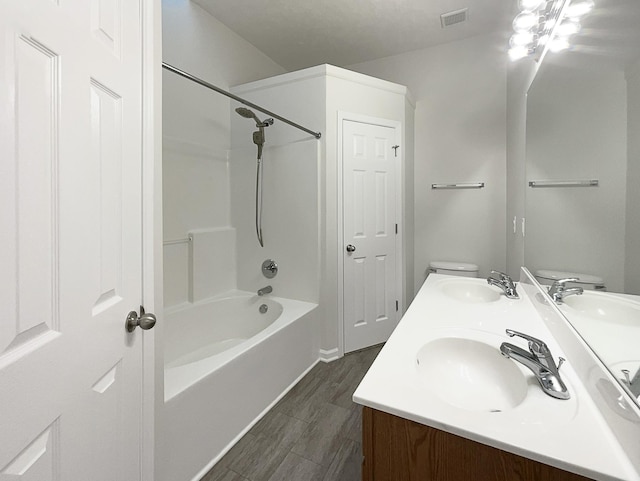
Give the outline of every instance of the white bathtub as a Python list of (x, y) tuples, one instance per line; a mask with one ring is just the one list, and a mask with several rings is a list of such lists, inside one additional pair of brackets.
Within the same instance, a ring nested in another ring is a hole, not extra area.
[[(235, 291), (211, 301), (172, 309), (165, 313), (164, 333), (165, 357), (164, 386), (165, 401), (160, 451), (162, 468), (158, 479), (174, 481), (197, 480), (309, 369), (318, 361), (317, 304), (269, 296), (260, 297), (252, 293)], [(259, 311), (261, 305), (268, 306), (265, 314)]]

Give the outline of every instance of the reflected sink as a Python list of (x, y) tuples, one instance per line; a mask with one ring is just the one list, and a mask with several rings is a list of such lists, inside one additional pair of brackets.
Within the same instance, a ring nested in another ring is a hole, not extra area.
[(527, 396), (528, 386), (527, 378), (514, 362), (502, 356), (497, 348), (503, 339), (495, 336), (495, 346), (478, 340), (454, 337), (442, 337), (427, 343), (419, 349), (416, 360), (418, 375), (421, 379), (441, 400), (458, 408), (473, 411), (496, 412), (507, 411), (521, 404)]
[[(621, 297), (609, 294), (586, 291), (581, 295), (577, 295), (569, 296), (564, 299), (564, 305), (572, 310), (577, 311), (581, 314), (588, 317), (612, 323), (621, 324), (632, 327), (640, 327), (640, 303), (635, 302)], [(563, 308), (567, 313), (569, 309)]]
[(466, 279), (465, 278), (442, 281), (439, 286), (442, 292), (448, 296), (459, 301), (470, 303), (481, 303), (494, 302), (499, 300), (501, 296), (501, 292), (496, 288), (494, 288), (478, 280)]

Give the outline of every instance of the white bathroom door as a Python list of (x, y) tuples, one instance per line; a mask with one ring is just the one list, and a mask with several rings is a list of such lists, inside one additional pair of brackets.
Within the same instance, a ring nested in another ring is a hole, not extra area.
[(0, 273), (0, 481), (133, 481), (141, 479), (142, 357), (142, 331), (127, 333), (124, 326), (128, 311), (140, 309), (142, 281), (141, 253), (142, 47), (140, 3), (135, 0), (11, 0), (0, 4)]
[(399, 296), (396, 279), (396, 248), (397, 234), (396, 215), (397, 195), (396, 180), (398, 161), (393, 148), (397, 134), (394, 128), (343, 119), (343, 246), (344, 266), (343, 283), (344, 353), (385, 342), (397, 325)]

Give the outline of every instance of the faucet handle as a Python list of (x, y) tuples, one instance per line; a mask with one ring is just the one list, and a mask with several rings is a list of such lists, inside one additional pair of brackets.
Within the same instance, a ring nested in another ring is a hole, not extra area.
[(510, 276), (500, 271), (495, 270), (491, 270), (490, 274), (492, 275), (490, 276), (496, 276), (502, 281), (512, 281)]
[(529, 348), (532, 353), (538, 356), (544, 356), (548, 355), (550, 351), (548, 347), (544, 341), (523, 333), (509, 329), (506, 329), (506, 334), (510, 337), (517, 336), (527, 340), (529, 343)]
[(579, 281), (579, 279), (575, 277), (570, 277), (572, 278), (567, 278), (559, 279), (555, 280), (552, 285), (551, 288), (558, 289), (563, 289), (565, 288), (565, 284), (569, 282), (575, 282)]
[(625, 380), (624, 380), (629, 387), (631, 386), (630, 371), (627, 369), (622, 369), (621, 371), (625, 377)]

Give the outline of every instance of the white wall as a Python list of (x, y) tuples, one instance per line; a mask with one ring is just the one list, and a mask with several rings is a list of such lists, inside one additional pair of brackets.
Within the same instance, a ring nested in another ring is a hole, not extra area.
[[(230, 197), (227, 155), (230, 147), (230, 99), (169, 72), (163, 71), (163, 100), (164, 236), (165, 240), (186, 238), (188, 232), (194, 229), (208, 229), (230, 226)], [(282, 73), (284, 69), (272, 61), (254, 47), (231, 31), (198, 6), (188, 0), (163, 0), (163, 55), (164, 61), (227, 90), (232, 85)], [(189, 296), (189, 248), (187, 243), (164, 247), (164, 261), (165, 307), (188, 301)], [(230, 276), (226, 269), (215, 274), (221, 276)], [(217, 284), (218, 288), (229, 287), (229, 282)], [(211, 292), (215, 291), (217, 285), (211, 285)], [(215, 241), (210, 248), (216, 249)]]
[(608, 290), (623, 291), (626, 172), (626, 121), (626, 84), (623, 71), (617, 70), (586, 71), (563, 67), (547, 62), (539, 71), (528, 94), (526, 164), (527, 180), (566, 180), (599, 179), (600, 185), (596, 188), (526, 188), (526, 214), (527, 224), (525, 261), (530, 270), (547, 269), (563, 270), (598, 275), (604, 278)]
[[(414, 177), (415, 199), (415, 286), (416, 291), (424, 280), (429, 262), (433, 260), (451, 260), (471, 262), (480, 265), (480, 275), (487, 275), (490, 269), (504, 270), (506, 265), (506, 217), (505, 212), (506, 190), (506, 57), (503, 36), (492, 35), (476, 37), (453, 43), (350, 66), (353, 70), (408, 86), (416, 101), (415, 122), (415, 166)], [(485, 189), (435, 191), (430, 188), (431, 183), (485, 182)]]
[(640, 152), (640, 105), (640, 60), (626, 70), (627, 92), (627, 127), (628, 131), (627, 168), (627, 190), (626, 205), (627, 209), (626, 224), (626, 235), (625, 292), (640, 295), (640, 216), (637, 211), (640, 204)]

